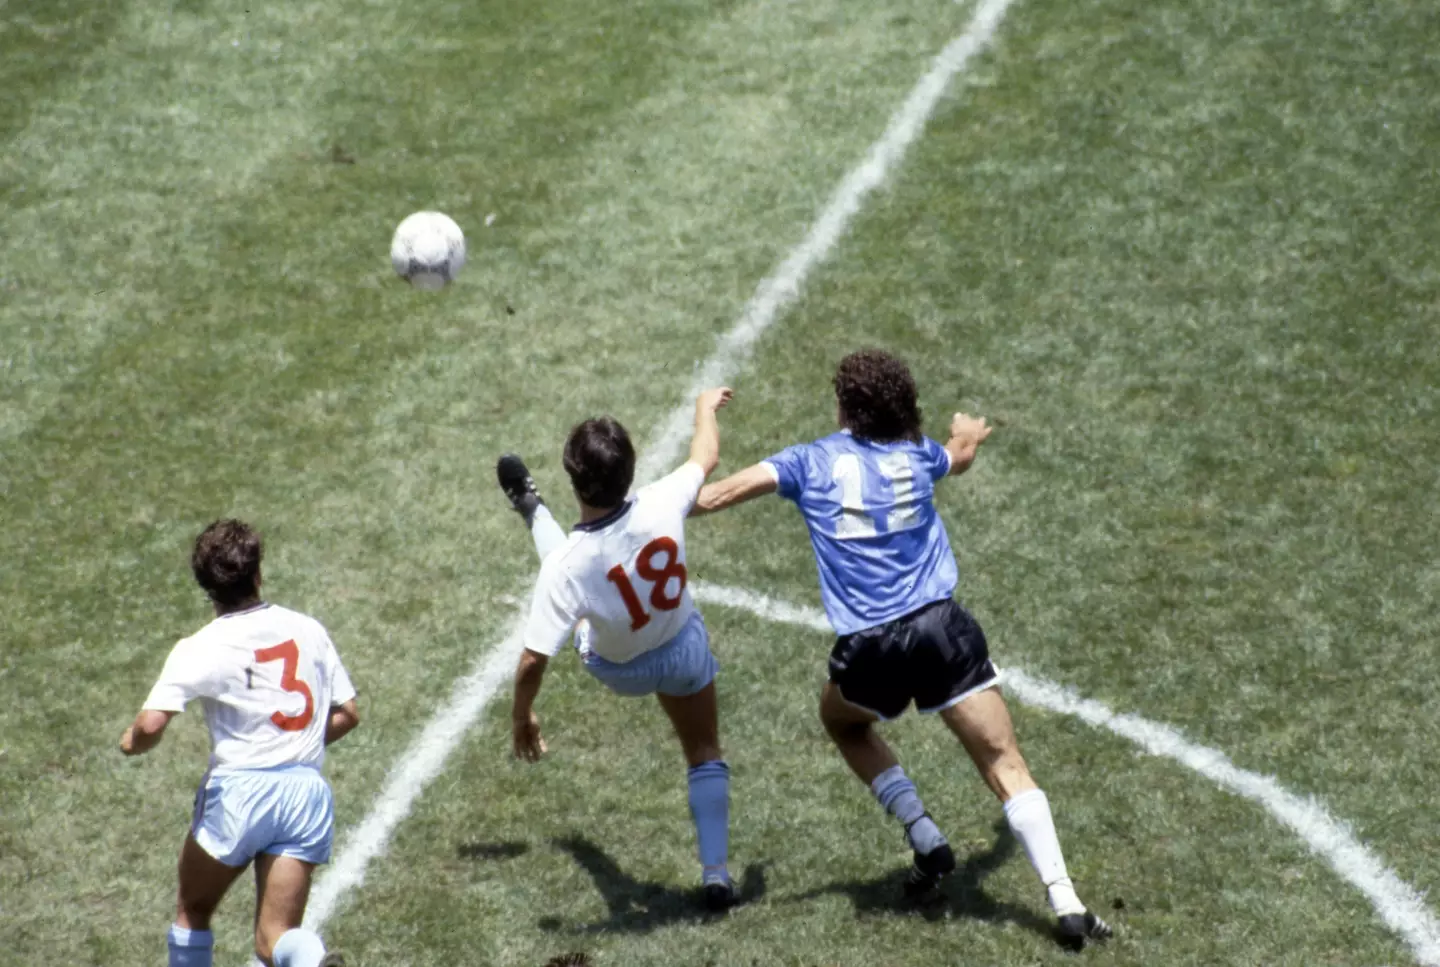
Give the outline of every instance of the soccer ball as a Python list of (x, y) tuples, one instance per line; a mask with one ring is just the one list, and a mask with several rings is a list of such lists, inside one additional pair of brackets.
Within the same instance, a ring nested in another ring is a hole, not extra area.
[(421, 211), (408, 216), (399, 224), (392, 239), (391, 260), (396, 273), (417, 289), (438, 290), (454, 280), (466, 262), (466, 247), (463, 232), (454, 220), (439, 212)]

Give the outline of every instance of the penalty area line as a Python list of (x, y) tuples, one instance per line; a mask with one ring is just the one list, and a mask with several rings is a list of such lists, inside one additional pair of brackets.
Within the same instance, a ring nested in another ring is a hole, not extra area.
[[(1317, 800), (1290, 792), (1275, 778), (1238, 767), (1222, 751), (1192, 742), (1174, 727), (1131, 714), (1115, 712), (1103, 703), (1082, 697), (1073, 690), (1009, 666), (1002, 673), (1003, 686), (1024, 704), (1073, 717), (1127, 740), (1149, 754), (1171, 760), (1208, 779), (1225, 790), (1257, 803), (1282, 825), (1294, 832), (1314, 854), (1322, 858), (1339, 876), (1363, 894), (1384, 923), (1400, 936), (1423, 967), (1440, 967), (1440, 924), (1414, 888), (1404, 881)], [(695, 601), (747, 612), (764, 620), (834, 635), (830, 624), (820, 610), (797, 606), (746, 589), (696, 582), (691, 587)]]
[[(965, 31), (945, 46), (890, 119), (884, 132), (840, 183), (804, 238), (760, 285), (742, 313), (698, 371), (690, 396), (666, 417), (660, 431), (638, 460), (636, 481), (651, 481), (679, 457), (690, 431), (693, 397), (699, 390), (731, 378), (747, 360), (756, 341), (798, 297), (807, 275), (828, 257), (869, 195), (885, 182), (921, 133), (952, 79), (990, 42), (1012, 0), (980, 0)], [(333, 863), (317, 878), (307, 909), (305, 926), (318, 931), (340, 907), (345, 895), (362, 884), (368, 863), (384, 853), (396, 827), (404, 820), (427, 784), (440, 774), (447, 759), (513, 669), (520, 651), (520, 615), (503, 641), (487, 650), (474, 671), (456, 684), (449, 702), (435, 715), (392, 767), (366, 818), (345, 839)]]

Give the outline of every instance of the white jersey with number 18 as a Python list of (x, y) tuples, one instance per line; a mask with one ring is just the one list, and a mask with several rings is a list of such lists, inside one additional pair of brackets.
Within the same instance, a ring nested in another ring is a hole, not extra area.
[(559, 652), (580, 620), (590, 622), (589, 648), (602, 659), (623, 664), (670, 641), (679, 633), (696, 609), (686, 585), (684, 522), (704, 482), (704, 469), (692, 461), (658, 481), (639, 490), (633, 498), (603, 518), (576, 527), (564, 545), (550, 554), (543, 562), (525, 634), (525, 648), (550, 657)]
[(211, 738), (210, 774), (296, 765), (321, 766), (325, 755), (324, 737), (330, 709), (355, 697), (355, 690), (324, 627), (313, 618), (279, 606), (266, 604), (218, 617), (194, 635), (176, 643), (143, 708), (180, 713), (191, 700), (200, 699)]

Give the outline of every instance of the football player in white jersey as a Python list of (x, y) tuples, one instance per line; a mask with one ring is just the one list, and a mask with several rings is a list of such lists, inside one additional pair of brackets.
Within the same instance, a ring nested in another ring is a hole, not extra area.
[(261, 537), (243, 522), (231, 519), (212, 523), (196, 539), (191, 564), (194, 575), (213, 603), (217, 619), (175, 645), (139, 714), (120, 740), (125, 756), (141, 755), (158, 745), (170, 720), (192, 700), (200, 702), (211, 737), (211, 761), (197, 793), (193, 820), (180, 854), (176, 921), (168, 933), (169, 967), (211, 967), (213, 955), (212, 915), (226, 892), (253, 859), (256, 869), (255, 954), (271, 967), (334, 967), (344, 962), (301, 924), (314, 867), (329, 860), (333, 834), (333, 802), (330, 788), (320, 772), (326, 748), (359, 724), (355, 690), (324, 627), (315, 619), (261, 600)]
[(624, 428), (610, 417), (588, 420), (573, 428), (563, 452), (582, 519), (568, 539), (545, 507), (523, 462), (514, 455), (503, 456), (496, 469), (502, 488), (529, 525), (542, 561), (516, 678), (513, 708), (513, 739), (515, 756), (534, 763), (546, 751), (534, 705), (548, 661), (573, 637), (587, 671), (622, 696), (656, 695), (673, 725), (688, 764), (689, 803), (697, 834), (704, 901), (714, 911), (732, 906), (738, 897), (728, 871), (729, 771), (719, 746), (715, 678), (718, 666), (710, 650), (707, 631), (687, 588), (684, 522), (704, 482), (719, 460), (719, 432), (715, 412), (731, 399), (728, 387), (704, 391), (696, 401), (695, 430), (686, 464), (627, 499), (634, 475), (635, 451)]

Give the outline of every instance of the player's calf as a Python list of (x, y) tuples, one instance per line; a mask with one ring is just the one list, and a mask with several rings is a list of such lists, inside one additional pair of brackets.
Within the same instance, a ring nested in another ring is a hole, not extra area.
[(1109, 926), (1086, 911), (1069, 877), (1046, 794), (1037, 787), (1019, 750), (1010, 714), (998, 689), (990, 687), (941, 712), (942, 718), (967, 750), (975, 766), (1002, 804), (1007, 822), (1045, 888), (1049, 904), (1063, 925), (1061, 933), (1071, 937), (1088, 916), (1096, 922), (1096, 940), (1109, 935)]
[[(728, 872), (729, 768), (723, 758), (718, 737), (718, 707), (713, 678), (713, 657), (708, 651), (708, 637), (698, 636), (692, 644), (692, 659), (687, 664), (702, 668), (701, 677), (711, 679), (693, 694), (656, 693), (659, 702), (669, 718), (684, 751), (689, 768), (687, 774), (688, 801), (697, 837), (697, 849), (702, 868), (702, 887), (706, 906), (713, 911), (722, 910), (734, 904), (735, 891)], [(676, 676), (677, 683), (685, 676)]]

